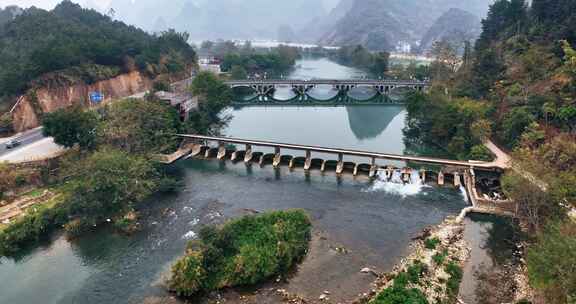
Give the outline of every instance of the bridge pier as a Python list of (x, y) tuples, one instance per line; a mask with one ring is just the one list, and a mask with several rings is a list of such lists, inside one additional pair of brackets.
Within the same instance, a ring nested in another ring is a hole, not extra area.
[(444, 185), (444, 174), (441, 170), (438, 174), (438, 185), (440, 185), (440, 186)]
[(461, 185), (460, 175), (459, 172), (456, 172), (452, 175), (454, 175), (454, 186), (456, 187), (460, 187)]
[(237, 159), (239, 154), (240, 154), (240, 151), (237, 150), (233, 152), (231, 156), (231, 160), (232, 162), (236, 162)]
[(320, 170), (321, 172), (325, 172), (326, 166), (326, 162), (328, 161), (324, 160), (323, 159)]
[(405, 183), (410, 183), (411, 179), (411, 169), (409, 168), (403, 168), (401, 172), (402, 180)]
[(304, 166), (304, 170), (307, 171), (309, 171), (311, 167), (312, 163), (311, 156), (311, 152), (310, 150), (306, 150), (306, 158)]
[(253, 156), (252, 146), (248, 144), (246, 146), (246, 152), (244, 157), (244, 161), (245, 163), (249, 163), (252, 160)]
[(420, 179), (423, 184), (427, 183), (426, 182), (426, 172), (423, 168), (420, 172)]
[(263, 167), (265, 159), (265, 154), (262, 154), (262, 155), (259, 160), (258, 165), (261, 167)]
[(281, 161), (281, 158), (280, 147), (275, 147), (275, 154), (273, 162), (273, 167), (276, 168), (280, 165)]
[(343, 156), (345, 156), (341, 153), (339, 153), (338, 156), (338, 161), (336, 170), (336, 174), (341, 175), (343, 173), (344, 167)]
[(375, 178), (378, 170), (376, 163), (376, 158), (372, 157), (374, 158), (371, 158), (371, 165), (369, 175), (370, 178)]
[(218, 150), (217, 159), (219, 160), (223, 160), (225, 158), (226, 154), (226, 148), (224, 143), (222, 142), (218, 142)]

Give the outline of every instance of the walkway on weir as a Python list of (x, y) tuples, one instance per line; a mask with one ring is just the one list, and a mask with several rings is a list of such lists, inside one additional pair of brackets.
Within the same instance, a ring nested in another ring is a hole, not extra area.
[(486, 162), (464, 161), (444, 159), (429, 157), (425, 157), (401, 155), (373, 152), (323, 147), (263, 141), (220, 137), (216, 137), (200, 135), (178, 134), (179, 137), (201, 141), (217, 142), (221, 148), (228, 144), (235, 144), (246, 145), (248, 150), (252, 151), (252, 146), (268, 147), (276, 149), (276, 154), (280, 154), (280, 149), (305, 151), (309, 153), (313, 152), (339, 155), (339, 161), (342, 161), (343, 155), (361, 157), (365, 157), (371, 159), (373, 163), (377, 159), (385, 159), (389, 160), (414, 162), (428, 164), (487, 170), (499, 170), (504, 169), (496, 162)]

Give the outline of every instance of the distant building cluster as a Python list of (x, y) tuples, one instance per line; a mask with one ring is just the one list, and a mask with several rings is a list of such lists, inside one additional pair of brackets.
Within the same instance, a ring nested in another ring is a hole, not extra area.
[(163, 91), (159, 91), (155, 93), (155, 97), (164, 102), (170, 105), (176, 109), (180, 115), (182, 121), (188, 120), (190, 112), (196, 110), (198, 107), (198, 96), (193, 96), (189, 93), (176, 93)]
[(201, 55), (198, 60), (199, 64), (200, 71), (206, 71), (211, 72), (217, 74), (221, 74), (222, 72), (220, 67), (221, 61), (217, 58), (213, 56), (209, 55)]

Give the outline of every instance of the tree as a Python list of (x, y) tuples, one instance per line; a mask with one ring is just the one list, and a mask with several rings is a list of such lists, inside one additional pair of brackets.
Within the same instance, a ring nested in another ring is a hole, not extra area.
[(562, 42), (562, 46), (564, 53), (564, 68), (567, 74), (571, 76), (572, 80), (572, 90), (576, 92), (576, 50), (574, 50), (568, 41), (564, 40)]
[(105, 120), (100, 128), (99, 137), (100, 142), (104, 144), (113, 146), (126, 152), (147, 154), (160, 153), (174, 149), (177, 143), (174, 136), (179, 129), (180, 125), (178, 114), (172, 107), (156, 100), (151, 101), (132, 99), (126, 99), (110, 104), (105, 110)]
[[(371, 68), (371, 72), (375, 73), (373, 74), (381, 75), (389, 71), (389, 58), (390, 54), (386, 52), (380, 52), (373, 56), (373, 63)], [(413, 75), (414, 77), (417, 75)]]
[(549, 224), (543, 232), (539, 235), (537, 244), (529, 249), (527, 259), (528, 272), (531, 284), (537, 288), (543, 290), (550, 303), (572, 303), (576, 298), (576, 224), (570, 221), (564, 222), (553, 222)]
[(50, 113), (45, 114), (43, 121), (43, 134), (54, 138), (55, 143), (70, 148), (77, 144), (83, 150), (95, 148), (96, 142), (96, 132), (98, 124), (98, 119), (94, 111), (84, 110), (79, 106), (74, 107), (63, 109)]
[(540, 187), (533, 182), (518, 174), (510, 172), (503, 176), (502, 181), (502, 187), (507, 196), (515, 202), (518, 208), (516, 216), (528, 224), (531, 231), (536, 231), (542, 227), (546, 217), (556, 215), (558, 207), (552, 200), (548, 194), (543, 191)]
[(456, 49), (447, 41), (442, 40), (436, 42), (433, 44), (431, 53), (435, 59), (431, 66), (431, 72), (435, 80), (440, 80), (440, 81), (449, 79), (456, 71), (460, 63), (460, 59), (457, 54)]
[(191, 88), (193, 94), (200, 97), (199, 110), (192, 113), (188, 122), (186, 122), (185, 128), (186, 132), (204, 134), (208, 134), (212, 132), (214, 126), (220, 126), (224, 124), (227, 119), (222, 119), (219, 115), (222, 110), (230, 105), (232, 98), (232, 93), (230, 88), (214, 74), (209, 72), (202, 72), (194, 79)]
[(194, 78), (192, 85), (192, 91), (194, 95), (201, 96), (200, 109), (210, 115), (216, 115), (223, 109), (229, 105), (232, 97), (232, 94), (230, 88), (214, 74), (209, 72), (201, 72)]
[(491, 138), (492, 132), (492, 123), (487, 119), (478, 119), (470, 126), (472, 136), (473, 136), (481, 142), (483, 142)]
[(133, 209), (137, 203), (142, 201), (157, 189), (159, 176), (150, 161), (142, 157), (133, 155), (119, 150), (108, 148), (104, 148), (77, 162), (68, 164), (64, 170), (65, 174), (71, 181), (68, 190), (70, 197), (68, 205), (70, 216), (90, 225), (102, 222), (107, 218), (123, 214)]
[(535, 119), (534, 116), (524, 107), (514, 109), (506, 115), (502, 123), (502, 137), (510, 147), (515, 146), (518, 142), (521, 136), (529, 125), (536, 120)]
[(8, 112), (9, 113), (0, 114), (0, 134), (5, 133), (9, 133), (13, 132), (13, 124), (12, 115)]
[(237, 65), (233, 65), (231, 69), (231, 75), (232, 79), (241, 80), (246, 79), (247, 77), (247, 73), (245, 69), (241, 66)]

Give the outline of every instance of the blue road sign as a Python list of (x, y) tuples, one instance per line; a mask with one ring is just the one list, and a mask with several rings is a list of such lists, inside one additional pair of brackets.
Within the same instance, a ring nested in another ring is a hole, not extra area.
[(93, 103), (97, 103), (95, 104), (102, 102), (104, 98), (104, 96), (101, 92), (95, 91), (96, 92), (91, 92), (89, 95), (90, 101)]

